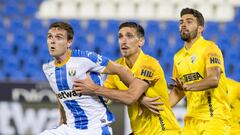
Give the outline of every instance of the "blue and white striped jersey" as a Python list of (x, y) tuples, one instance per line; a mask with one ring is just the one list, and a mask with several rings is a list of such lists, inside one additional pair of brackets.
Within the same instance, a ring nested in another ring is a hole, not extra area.
[(85, 78), (87, 72), (89, 72), (92, 79), (97, 85), (102, 85), (102, 80), (100, 74), (105, 68), (109, 62), (109, 59), (93, 52), (77, 50), (73, 50), (68, 58), (67, 62), (59, 67), (55, 65), (53, 61), (43, 64), (43, 70), (53, 90), (57, 96), (65, 111), (66, 116), (67, 120), (67, 125), (74, 128), (83, 130), (84, 129), (90, 129), (102, 127), (107, 124), (112, 123), (115, 119), (113, 114), (109, 111), (102, 98), (102, 97), (95, 95), (84, 95), (78, 94), (72, 90), (74, 80), (81, 79)]

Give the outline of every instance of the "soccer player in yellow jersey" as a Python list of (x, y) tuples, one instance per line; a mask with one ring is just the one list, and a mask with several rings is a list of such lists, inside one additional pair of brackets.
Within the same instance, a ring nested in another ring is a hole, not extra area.
[(205, 40), (202, 35), (204, 28), (204, 19), (201, 13), (194, 9), (186, 8), (181, 10), (181, 18), (179, 22), (179, 28), (181, 37), (184, 42), (184, 47), (177, 52), (174, 57), (173, 78), (175, 81), (175, 85), (174, 89), (170, 92), (170, 102), (171, 106), (175, 106), (184, 96), (186, 96), (187, 102), (187, 114), (184, 119), (184, 124), (183, 135), (228, 135), (230, 127), (229, 124), (230, 109), (227, 98), (227, 88), (223, 57), (221, 51), (215, 43), (211, 41)]
[(229, 78), (227, 78), (228, 95), (228, 97), (231, 109), (231, 121), (230, 119), (231, 125), (231, 130), (230, 135), (236, 135), (240, 134), (240, 83)]
[[(85, 86), (81, 85), (87, 89), (92, 89), (92, 93), (107, 97), (108, 98), (122, 102), (128, 105), (128, 111), (130, 119), (131, 127), (134, 135), (176, 135), (181, 134), (181, 130), (179, 125), (174, 115), (170, 106), (169, 99), (168, 91), (166, 81), (164, 77), (164, 73), (160, 65), (156, 59), (143, 53), (141, 48), (144, 44), (144, 29), (138, 24), (134, 22), (125, 22), (120, 25), (118, 34), (119, 42), (121, 53), (123, 57), (117, 60), (116, 62), (128, 68), (134, 75), (137, 78), (148, 84), (148, 89), (140, 91), (130, 91), (128, 87), (121, 81), (117, 75), (109, 75), (106, 80), (104, 86), (108, 88), (96, 87), (95, 84), (85, 84)], [(157, 101), (165, 103), (161, 107), (165, 111), (159, 111), (155, 114), (145, 107), (141, 107), (140, 101), (136, 101), (143, 95), (150, 97), (162, 97), (160, 98), (155, 98)], [(120, 90), (113, 90), (118, 89)], [(128, 102), (124, 101), (127, 100)]]

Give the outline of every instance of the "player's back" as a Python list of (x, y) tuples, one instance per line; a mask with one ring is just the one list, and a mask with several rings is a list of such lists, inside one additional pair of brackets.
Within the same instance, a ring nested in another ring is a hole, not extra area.
[(104, 60), (99, 56), (92, 52), (83, 51), (77, 50), (73, 50), (71, 54), (63, 64), (59, 65), (55, 65), (53, 60), (50, 62), (43, 65), (43, 69), (46, 76), (52, 88), (63, 107), (66, 115), (67, 121), (67, 125), (74, 128), (79, 129), (90, 129), (102, 127), (114, 121), (114, 117), (112, 113), (108, 110), (102, 98), (102, 97), (94, 95), (88, 96), (90, 95), (84, 95), (78, 94), (72, 89), (73, 85), (75, 79), (81, 79), (85, 78), (87, 71), (95, 83), (99, 85), (102, 85), (101, 77), (99, 73), (105, 68)]

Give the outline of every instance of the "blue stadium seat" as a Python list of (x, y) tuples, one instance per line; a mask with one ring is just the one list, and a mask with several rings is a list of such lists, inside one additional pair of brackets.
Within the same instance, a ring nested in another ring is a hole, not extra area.
[(214, 39), (212, 38), (220, 33), (219, 26), (220, 24), (217, 22), (206, 22), (205, 25), (204, 34), (203, 34), (206, 38), (207, 39)]
[(24, 73), (29, 77), (30, 77), (34, 76), (36, 72), (42, 71), (42, 65), (39, 64), (42, 64), (33, 57), (29, 57), (27, 58), (26, 58), (24, 62), (23, 69)]
[(169, 35), (167, 36), (172, 36), (170, 35), (174, 36), (178, 35), (179, 31), (179, 25), (177, 21), (167, 21), (166, 26), (165, 32)]
[(46, 29), (43, 24), (42, 21), (42, 20), (34, 18), (32, 19), (30, 19), (28, 25), (26, 29), (30, 32), (34, 34), (40, 33), (44, 33), (46, 30)]
[(17, 82), (22, 82), (26, 81), (26, 77), (24, 73), (23, 72), (19, 70), (14, 70), (16, 71), (12, 71), (8, 74), (9, 76), (10, 81)]
[(6, 75), (7, 74), (11, 75), (13, 71), (14, 72), (20, 70), (20, 66), (19, 61), (15, 56), (11, 56), (7, 57), (4, 61), (3, 66), (3, 71)]
[(7, 33), (4, 28), (0, 28), (0, 44), (6, 43), (7, 41)]
[(39, 6), (37, 2), (35, 1), (36, 0), (32, 1), (29, 0), (25, 2), (24, 5), (23, 12), (22, 10), (22, 15), (25, 17), (34, 17), (38, 9), (38, 5)]
[(16, 33), (16, 32), (18, 29), (23, 30), (25, 29), (24, 22), (24, 20), (18, 16), (18, 17), (15, 18), (10, 21), (10, 25), (8, 29), (10, 32), (15, 33)]
[(149, 36), (154, 35), (155, 36), (159, 34), (160, 33), (160, 29), (159, 25), (160, 27), (160, 22), (158, 21), (147, 21), (147, 24), (145, 28), (146, 35)]
[(2, 11), (4, 16), (8, 17), (12, 17), (12, 18), (20, 16), (19, 15), (20, 11), (18, 6), (18, 2), (14, 0), (8, 0), (6, 1), (5, 1)]
[(87, 33), (92, 33), (93, 34), (102, 32), (101, 29), (101, 24), (99, 23), (102, 23), (98, 20), (88, 20), (88, 24), (86, 29)]
[(118, 28), (120, 24), (120, 21), (118, 20), (107, 20), (107, 24), (106, 33), (112, 33), (113, 35), (117, 35), (118, 31)]

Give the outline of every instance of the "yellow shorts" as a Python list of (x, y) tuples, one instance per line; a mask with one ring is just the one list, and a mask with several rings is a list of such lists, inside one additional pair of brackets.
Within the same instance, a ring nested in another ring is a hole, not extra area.
[(193, 118), (185, 118), (185, 124), (183, 130), (183, 135), (229, 135), (230, 133), (230, 125), (228, 121), (219, 119), (206, 120), (202, 120)]

